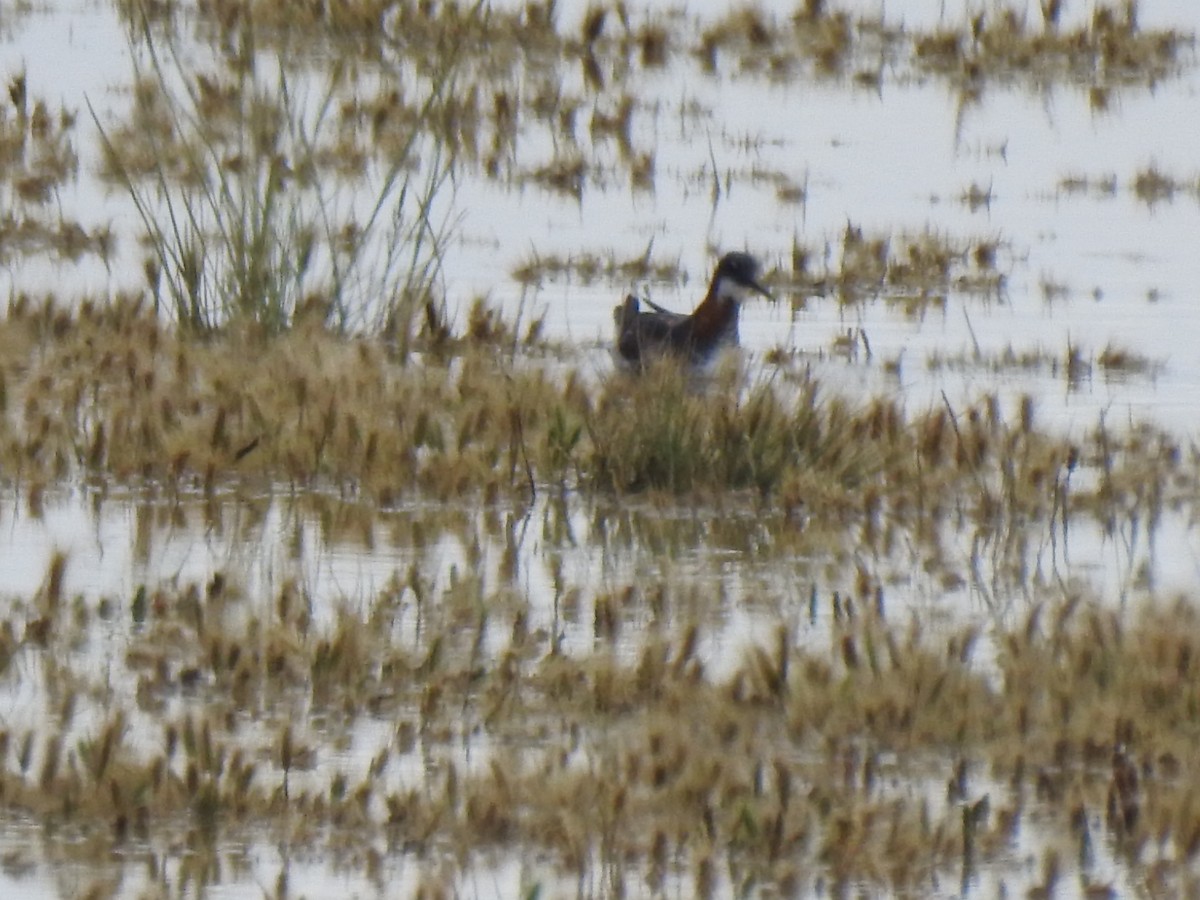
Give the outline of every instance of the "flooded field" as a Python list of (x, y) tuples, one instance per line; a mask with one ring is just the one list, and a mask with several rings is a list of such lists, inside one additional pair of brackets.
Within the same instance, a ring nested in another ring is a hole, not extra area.
[[(0, 290), (0, 892), (43, 897), (1190, 896), (1200, 890), (1200, 624), (1198, 620), (1200, 356), (1197, 12), (1189, 2), (893, 3), (466, 3), (54, 0), (0, 7)], [(683, 312), (701, 299), (718, 258), (732, 249), (755, 254), (772, 297), (741, 308), (740, 347), (698, 374), (667, 363), (633, 375), (612, 361), (613, 307), (629, 292)]]

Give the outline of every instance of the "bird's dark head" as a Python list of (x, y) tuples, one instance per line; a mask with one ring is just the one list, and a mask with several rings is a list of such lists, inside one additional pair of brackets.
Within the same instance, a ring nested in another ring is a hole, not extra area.
[(748, 253), (735, 251), (724, 255), (718, 264), (713, 281), (713, 290), (718, 297), (739, 301), (752, 291), (769, 298), (770, 294), (758, 280), (760, 267), (756, 259)]

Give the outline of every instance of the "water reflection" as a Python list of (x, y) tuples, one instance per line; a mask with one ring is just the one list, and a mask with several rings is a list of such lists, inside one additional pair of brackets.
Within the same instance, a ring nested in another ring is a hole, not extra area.
[[(651, 606), (695, 595), (721, 599), (705, 619), (721, 634), (747, 610), (807, 608), (810, 596), (840, 595), (873, 604), (878, 591), (892, 612), (939, 607), (956, 620), (1007, 609), (1048, 587), (1076, 582), (1089, 585), (1098, 598), (1118, 604), (1147, 589), (1164, 596), (1191, 583), (1197, 557), (1182, 515), (1168, 510), (1093, 523), (1081, 515), (1047, 522), (974, 524), (951, 517), (933, 531), (873, 518), (833, 528), (767, 504), (726, 499), (698, 505), (668, 499), (630, 501), (552, 493), (520, 506), (418, 502), (389, 510), (333, 494), (231, 490), (215, 499), (170, 492), (127, 493), (81, 489), (48, 491), (32, 511), (26, 495), (9, 493), (0, 511), (0, 576), (10, 597), (31, 597), (40, 590), (56, 553), (66, 556), (64, 594), (126, 602), (141, 588), (165, 584), (207, 583), (218, 573), (235, 578), (251, 596), (271, 597), (291, 583), (304, 592), (318, 622), (341, 602), (364, 603), (398, 581), (420, 583), (430, 599), (472, 582), (481, 601), (501, 591), (514, 592), (528, 604), (532, 627), (548, 627), (557, 603), (571, 594), (578, 622), (590, 621), (596, 596), (622, 594)], [(679, 622), (669, 609), (651, 618)], [(564, 629), (580, 641), (585, 629)], [(736, 624), (728, 641), (741, 643)]]
[[(1085, 603), (1128, 604), (1194, 583), (1196, 551), (1178, 514), (1044, 523), (995, 520), (980, 525), (952, 513), (921, 529), (881, 520), (832, 529), (746, 501), (701, 505), (543, 494), (531, 505), (428, 504), (378, 510), (349, 497), (232, 486), (210, 498), (167, 492), (48, 491), (31, 510), (28, 497), (9, 493), (0, 515), (7, 628), (21, 640), (1, 695), (5, 741), (33, 772), (47, 772), (61, 745), (89, 772), (97, 739), (115, 720), (123, 745), (169, 785), (210, 777), (224, 804), (279, 802), (280, 792), (298, 806), (281, 826), (244, 826), (228, 811), (217, 835), (207, 834), (202, 813), (154, 829), (176, 835), (166, 846), (131, 820), (127, 847), (108, 870), (125, 884), (207, 884), (406, 885), (425, 882), (556, 883), (558, 869), (506, 854), (433, 871), (377, 834), (367, 846), (297, 826), (305, 803), (346, 804), (344, 812), (377, 824), (401, 813), (406, 797), (438, 797), (523, 774), (535, 760), (556, 760), (558, 777), (586, 772), (643, 739), (628, 720), (593, 723), (585, 712), (539, 712), (532, 696), (584, 694), (620, 710), (625, 670), (652, 685), (673, 679), (731, 678), (729, 690), (766, 690), (776, 676), (772, 654), (837, 652), (854, 664), (871, 650), (872, 622), (910, 623), (936, 648), (939, 634), (978, 671), (1000, 675), (1004, 651), (990, 637), (1023, 628), (1049, 598), (1082, 596)], [(922, 795), (911, 761), (877, 759), (878, 751), (835, 743), (821, 766), (854, 773), (845, 789), (883, 803)], [(1032, 849), (1045, 847), (1046, 834), (1011, 822), (1025, 802), (1021, 786), (1005, 789), (974, 782), (964, 794), (972, 805), (987, 793), (996, 811), (981, 827)], [(14, 831), (9, 858), (35, 871), (52, 863), (71, 893), (70, 844), (40, 828), (32, 843)], [(633, 870), (594, 847), (588, 877), (627, 879)], [(934, 774), (935, 815), (957, 823), (960, 802), (938, 793), (945, 775)], [(316, 856), (269, 849), (319, 840), (325, 848)], [(972, 870), (971, 884), (991, 884), (991, 864)], [(59, 588), (55, 582), (55, 547), (66, 556)], [(104, 867), (78, 873), (84, 883), (99, 877)], [(1106, 856), (1088, 871), (1110, 871)]]
[[(1195, 585), (1198, 559), (1190, 512), (1131, 494), (1098, 519), (1057, 506), (1047, 522), (980, 516), (960, 497), (923, 516), (871, 508), (830, 523), (745, 495), (685, 501), (540, 492), (530, 504), (410, 503), (381, 510), (347, 492), (292, 491), (274, 484), (230, 484), (206, 497), (166, 484), (136, 490), (103, 483), (9, 489), (0, 498), (1, 780), (15, 814), (4, 819), (3, 888), (77, 896), (100, 882), (122, 892), (372, 893), (456, 887), (463, 893), (617, 893), (637, 879), (667, 893), (805, 884), (798, 874), (713, 865), (702, 840), (781, 853), (788, 802), (840, 836), (864, 817), (910, 824), (920, 851), (895, 857), (962, 861), (962, 892), (993, 887), (968, 861), (965, 813), (992, 797), (991, 841), (1009, 848), (997, 879), (1053, 889), (1055, 807), (1067, 795), (1082, 876), (1124, 884), (1139, 864), (1120, 834), (1084, 855), (1101, 803), (1109, 777), (1108, 742), (1130, 743), (1121, 723), (1042, 755), (1055, 764), (1023, 780), (1025, 746), (994, 751), (1012, 780), (965, 775), (947, 797), (948, 753), (923, 764), (870, 745), (862, 723), (912, 699), (884, 698), (849, 725), (852, 736), (802, 740), (808, 721), (786, 721), (787, 662), (808, 649), (807, 687), (837, 670), (850, 703), (857, 672), (885, 642), (873, 622), (912, 623), (943, 659), (966, 658), (1000, 684), (1007, 648), (991, 638), (1062, 598), (1097, 613), (1168, 598)], [(910, 411), (966, 408), (982, 395), (1034, 396), (1044, 425), (1075, 432), (1152, 417), (1186, 430), (1198, 411), (1193, 294), (1195, 52), (1181, 43), (1176, 67), (1078, 69), (971, 72), (1001, 11), (982, 17), (935, 1), (857, 8), (831, 22), (810, 54), (784, 54), (764, 13), (705, 2), (681, 13), (658, 3), (633, 11), (636, 39), (621, 50), (617, 10), (592, 29), (593, 3), (562, 3), (565, 54), (547, 64), (546, 45), (480, 57), (489, 79), (455, 98), (462, 232), (445, 250), (446, 296), (462, 320), (476, 295), (513, 316), (543, 315), (563, 367), (606, 379), (612, 302), (634, 288), (668, 307), (689, 308), (715, 253), (744, 246), (767, 259), (789, 303), (748, 306), (741, 333), (754, 370), (781, 381), (814, 373), (849, 396), (889, 397)], [(0, 21), (0, 39), (21, 52), (29, 96), (60, 116), (79, 172), (49, 194), (27, 178), (9, 199), (29, 217), (116, 230), (116, 256), (68, 264), (20, 252), (0, 271), (0, 291), (55, 290), (61, 301), (143, 285), (136, 215), (94, 179), (100, 150), (72, 120), (90, 99), (105, 122), (125, 114), (132, 48), (116, 10), (103, 4), (27, 13)], [(564, 791), (558, 812), (594, 782), (623, 791), (589, 798), (587, 817), (605, 816), (602, 840), (567, 816), (541, 824), (538, 853), (474, 854), (474, 845), (503, 846), (514, 785)], [(645, 845), (621, 848), (620, 804), (648, 781), (654, 808), (685, 805), (719, 782), (735, 801), (732, 825), (698, 810), (687, 823), (659, 822)], [(384, 122), (392, 89), (421, 70), (420, 59), (348, 79), (347, 115)], [(1141, 29), (1196, 25), (1191, 4), (1139, 3)], [(948, 252), (933, 282), (904, 281), (900, 269)], [(1063, 32), (1117, 13), (1071, 5), (1057, 27)], [(671, 699), (699, 686), (698, 721), (671, 719)], [(78, 809), (112, 831), (105, 840), (70, 820)], [(941, 688), (916, 679), (918, 718)], [(1186, 688), (1187, 646), (1179, 650), (1175, 692)], [(681, 763), (692, 745), (712, 753), (690, 769)], [(899, 27), (929, 31), (905, 51)], [(19, 121), (12, 92), (1, 125)], [(1023, 818), (1030, 783), (1041, 806)], [(877, 800), (918, 802), (879, 812)], [(792, 790), (789, 765), (810, 782)]]

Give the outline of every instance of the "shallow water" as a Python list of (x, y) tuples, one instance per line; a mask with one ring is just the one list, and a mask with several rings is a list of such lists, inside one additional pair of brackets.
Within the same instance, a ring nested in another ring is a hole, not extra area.
[[(719, 60), (717, 74), (698, 73), (686, 58), (667, 70), (632, 71), (620, 89), (634, 99), (630, 145), (655, 157), (652, 191), (631, 188), (614, 139), (587, 134), (593, 111), (607, 112), (616, 99), (611, 93), (593, 102), (577, 67), (560, 74), (561, 95), (583, 100), (572, 137), (588, 167), (578, 200), (531, 185), (506, 185), (468, 171), (459, 176), (460, 232), (445, 262), (445, 290), (450, 307), (463, 315), (472, 297), (484, 296), (510, 314), (545, 313), (547, 335), (583, 345), (608, 342), (613, 304), (628, 290), (642, 289), (663, 305), (683, 309), (695, 304), (717, 250), (747, 247), (771, 267), (789, 268), (794, 239), (836, 267), (847, 222), (883, 239), (932, 232), (963, 241), (998, 241), (1002, 291), (985, 296), (948, 290), (942, 307), (909, 316), (898, 298), (868, 296), (847, 308), (835, 296), (780, 291), (780, 304), (751, 303), (744, 312), (743, 343), (752, 359), (773, 346), (793, 350), (834, 383), (890, 391), (917, 408), (938, 401), (943, 390), (957, 406), (984, 391), (1035, 395), (1047, 419), (1069, 425), (1093, 422), (1099, 411), (1175, 422), (1195, 415), (1200, 358), (1194, 348), (1196, 263), (1190, 250), (1200, 196), (1189, 131), (1200, 87), (1186, 46), (1182, 72), (1157, 84), (1113, 86), (1107, 108), (1098, 109), (1085, 87), (1021, 77), (989, 80), (978, 98), (967, 102), (947, 80), (918, 74), (904, 63), (884, 63), (877, 84), (857, 85), (847, 77), (774, 82), (763, 75), (737, 75), (735, 60)], [(130, 54), (121, 28), (104, 4), (59, 4), (14, 20), (8, 41), (20, 51), (32, 94), (76, 112), (81, 176), (57, 200), (86, 227), (112, 222), (121, 236), (137, 223), (122, 196), (88, 177), (99, 160), (85, 101), (103, 117), (121, 110)], [(141, 264), (127, 235), (112, 266), (49, 264), (41, 257), (18, 261), (0, 275), (4, 291), (55, 289), (63, 294), (139, 287)], [(532, 258), (639, 257), (650, 245), (654, 261), (677, 263), (688, 277), (686, 285), (552, 278), (527, 288), (511, 275)], [(1096, 368), (1076, 386), (1056, 372), (993, 371), (979, 362), (1005, 350), (1063, 360), (1072, 346), (1089, 362), (1111, 345), (1149, 361), (1153, 373), (1128, 377)], [(551, 159), (562, 138), (531, 117), (518, 127), (514, 155), (527, 170)], [(885, 3), (846, 7), (899, 25), (958, 21), (956, 9), (932, 3), (898, 12)], [(1140, 3), (1140, 27), (1196, 25), (1186, 3)], [(1170, 199), (1145, 203), (1133, 191), (1136, 176), (1151, 168), (1188, 186)], [(828, 362), (823, 357), (848, 327), (865, 331), (874, 359)], [(1115, 179), (1116, 190), (1068, 191), (1064, 181)], [(517, 70), (511, 91), (532, 92), (541, 75)], [(801, 202), (780, 202), (777, 179), (804, 188)], [(951, 371), (929, 368), (934, 355), (964, 360)], [(882, 362), (899, 363), (899, 377), (879, 377)], [(684, 17), (712, 15), (704, 5), (689, 5)], [(726, 187), (714, 200), (712, 163)], [(581, 15), (567, 4), (560, 19), (569, 23)], [(982, 200), (962, 200), (974, 188)], [(603, 371), (607, 359), (587, 363)]]
[[(1189, 443), (1200, 420), (1199, 267), (1194, 250), (1200, 183), (1193, 143), (1200, 91), (1194, 48), (1184, 47), (1179, 71), (1154, 84), (1112, 85), (1101, 109), (1087, 87), (1056, 78), (988, 78), (977, 99), (890, 56), (855, 58), (847, 74), (833, 78), (797, 76), (780, 83), (722, 56), (713, 75), (681, 53), (667, 69), (632, 71), (620, 90), (633, 99), (631, 151), (654, 155), (652, 189), (633, 186), (615, 139), (588, 134), (593, 111), (611, 112), (619, 96), (593, 96), (578, 65), (557, 74), (563, 95), (582, 102), (569, 139), (531, 117), (519, 125), (512, 157), (531, 170), (571, 141), (588, 165), (578, 197), (465, 171), (456, 186), (461, 225), (445, 259), (445, 297), (461, 317), (477, 295), (513, 316), (545, 315), (546, 335), (564, 345), (562, 363), (606, 379), (612, 305), (630, 289), (681, 310), (697, 301), (718, 252), (746, 247), (786, 276), (795, 243), (812, 251), (812, 265), (836, 272), (848, 224), (899, 246), (902, 236), (932, 233), (965, 243), (996, 242), (1000, 289), (981, 292), (947, 285), (933, 304), (879, 290), (846, 303), (832, 291), (779, 290), (776, 304), (750, 303), (743, 312), (742, 344), (753, 377), (777, 377), (767, 351), (793, 352), (782, 366), (811, 371), (838, 392), (897, 397), (908, 410), (965, 405), (991, 392), (1010, 410), (1024, 393), (1035, 397), (1038, 423), (1071, 432), (1150, 419)], [(510, 591), (529, 605), (531, 630), (546, 628), (568, 653), (598, 646), (596, 599), (633, 588), (617, 650), (632, 655), (662, 621), (703, 623), (700, 656), (714, 673), (736, 666), (747, 644), (766, 643), (779, 620), (791, 623), (800, 644), (831, 641), (833, 592), (856, 597), (859, 581), (881, 585), (889, 616), (916, 616), (929, 627), (1012, 624), (1046, 585), (1073, 586), (1113, 606), (1189, 590), (1200, 570), (1200, 542), (1187, 512), (1166, 513), (1152, 527), (1135, 515), (1107, 533), (1097, 526), (1032, 525), (1016, 549), (967, 530), (944, 536), (940, 559), (909, 535), (885, 551), (860, 546), (851, 534), (837, 551), (792, 535), (783, 543), (771, 510), (650, 503), (632, 508), (540, 498), (529, 509), (417, 506), (380, 511), (340, 497), (302, 497), (271, 487), (212, 505), (200, 497), (67, 486), (49, 491), (36, 511), (19, 488), (0, 498), (0, 581), (8, 598), (37, 595), (56, 551), (66, 554), (65, 592), (91, 607), (108, 598), (124, 620), (140, 586), (203, 584), (216, 572), (233, 573), (248, 595), (272, 598), (290, 581), (303, 586), (319, 628), (340, 604), (361, 609), (393, 579), (416, 569), (439, 597), (472, 578), (482, 598)], [(112, 223), (119, 237), (116, 259), (63, 264), (39, 255), (10, 260), (0, 272), (0, 291), (82, 296), (141, 286), (135, 215), (124, 197), (93, 178), (100, 154), (85, 103), (91, 101), (102, 121), (124, 109), (131, 50), (109, 4), (64, 0), (0, 22), (9, 79), (23, 68), (32, 95), (75, 111), (80, 172), (54, 201), (86, 227)], [(284, 868), (292, 891), (363, 895), (413, 887), (438, 864), (379, 849), (385, 872), (365, 879), (362, 860), (299, 859), (253, 834), (219, 850), (225, 861), (194, 890), (209, 897), (270, 893)], [(69, 895), (93, 878), (59, 874), (61, 845), (25, 822), (4, 828), (5, 878), (26, 895)], [(556, 275), (521, 284), (515, 273), (533, 258), (638, 258), (650, 246), (653, 261), (679, 264), (683, 283)], [(111, 861), (120, 894), (188, 892), (180, 847), (151, 845)], [(451, 877), (467, 895), (508, 894), (548, 876), (503, 853)], [(34, 728), (53, 701), (33, 664), (23, 679), (0, 694), (8, 729)], [(914, 28), (961, 20), (957, 4), (845, 4), (840, 7)], [(390, 727), (361, 722), (332, 763), (360, 773), (393, 738)], [(1140, 27), (1200, 28), (1200, 14), (1184, 0), (1139, 4)], [(127, 651), (124, 627), (101, 628), (73, 664), (95, 673)], [(389, 771), (394, 785), (434, 778), (445, 762), (412, 755)], [(1181, 183), (1174, 195), (1148, 203), (1134, 192), (1137, 176), (1151, 168)], [(1044, 841), (1034, 827), (1014, 852), (1017, 884), (1038, 878), (1027, 859)], [(1104, 370), (1097, 358), (1107, 346), (1143, 357), (1148, 371)], [(658, 14), (710, 20), (724, 4), (646, 5)], [(545, 74), (517, 68), (506, 90), (530, 94)], [(491, 758), (486, 738), (461, 736), (469, 766)], [(84, 734), (103, 718), (92, 706), (79, 711), (71, 727)], [(420, 631), (414, 605), (396, 616), (398, 632)], [(1039, 358), (1037, 365), (992, 364), (1006, 353)], [(563, 4), (562, 22), (578, 22), (588, 4)], [(1100, 873), (1122, 885), (1123, 869), (1106, 857)], [(567, 879), (557, 889), (603, 894), (604, 884), (576, 886)], [(1066, 372), (1072, 348), (1086, 364), (1082, 376)], [(153, 716), (133, 728), (137, 739), (149, 745)], [(118, 674), (110, 688), (120, 696), (137, 691)], [(780, 198), (780, 183), (803, 189), (803, 197)]]

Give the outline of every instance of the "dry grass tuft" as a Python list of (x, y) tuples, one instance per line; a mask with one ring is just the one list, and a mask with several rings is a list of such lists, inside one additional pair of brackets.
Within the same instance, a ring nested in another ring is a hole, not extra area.
[[(981, 865), (1006, 873), (1023, 828), (1048, 828), (1085, 842), (1082, 830), (1101, 831), (1116, 849), (1110, 864), (1133, 880), (1152, 867), (1160, 877), (1184, 878), (1200, 829), (1200, 808), (1191, 792), (1175, 789), (1200, 774), (1194, 731), (1199, 627), (1190, 601), (1110, 612), (1077, 595), (1033, 605), (1007, 623), (945, 631), (889, 622), (876, 604), (831, 597), (836, 616), (828, 630), (801, 630), (780, 620), (769, 639), (742, 647), (718, 674), (696, 628), (634, 638), (620, 653), (607, 643), (563, 653), (544, 631), (512, 627), (533, 612), (521, 599), (458, 582), (431, 597), (415, 572), (361, 603), (337, 608), (320, 628), (307, 618), (304, 591), (289, 583), (267, 604), (244, 593), (233, 579), (152, 590), (144, 619), (119, 627), (126, 650), (98, 677), (136, 682), (136, 695), (109, 696), (104, 714), (77, 728), (68, 716), (35, 730), (0, 732), (0, 806), (118, 844), (191, 828), (276, 835), (335, 855), (346, 841), (444, 848), (465, 872), (483, 847), (535, 854), (543, 876), (662, 882), (694, 877), (724, 885), (752, 883), (807, 894), (820, 882), (867, 885), (902, 893)], [(63, 651), (89, 639), (63, 608), (49, 611), (42, 642), (21, 649), (26, 656), (64, 659), (48, 670), (49, 690), (68, 690), (90, 705), (87, 664)], [(397, 723), (363, 755), (370, 764), (347, 765), (342, 735), (378, 721)], [(1043, 876), (1089, 875), (1089, 858), (1063, 854)], [(475, 746), (470, 767), (462, 762), (464, 741)]]

